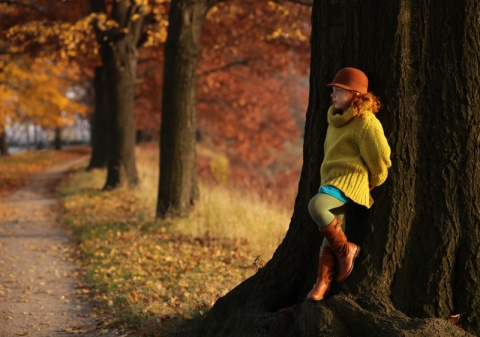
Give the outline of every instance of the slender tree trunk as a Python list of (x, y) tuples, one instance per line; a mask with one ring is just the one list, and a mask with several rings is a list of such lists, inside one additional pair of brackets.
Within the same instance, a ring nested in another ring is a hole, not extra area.
[(25, 128), (26, 132), (26, 149), (29, 150), (30, 150), (31, 143), (30, 138), (30, 124), (27, 124)]
[(54, 144), (55, 150), (61, 150), (62, 148), (62, 130), (60, 127), (56, 127), (55, 130), (55, 135)]
[(104, 66), (100, 66), (95, 69), (94, 82), (95, 99), (94, 101), (95, 107), (94, 112), (91, 116), (91, 143), (92, 151), (88, 170), (96, 168), (102, 168), (106, 166), (107, 150), (107, 119), (108, 99), (105, 68)]
[(196, 120), (195, 115), (197, 75), (196, 75), (201, 33), (206, 14), (209, 8), (209, 1), (203, 0), (172, 0), (169, 18), (168, 36), (165, 46), (164, 77), (162, 101), (162, 118), (160, 148), (160, 172), (157, 211), (157, 217), (175, 216), (187, 213), (191, 208), (198, 197), (198, 187), (195, 166), (195, 142)]
[[(478, 89), (480, 69), (478, 55), (480, 49), (479, 0), (449, 1), (341, 1), (321, 0), (315, 2), (312, 12), (312, 50), (309, 106), (306, 118), (303, 168), (291, 223), (285, 238), (267, 265), (216, 303), (195, 335), (212, 336), (463, 336), (470, 335), (444, 319), (452, 314), (461, 314), (463, 327), (472, 334), (479, 335), (480, 291), (478, 287), (480, 268), (479, 232), (480, 148), (480, 93)], [(362, 254), (357, 260), (352, 275), (342, 284), (333, 284), (329, 297), (319, 302), (304, 301), (305, 296), (315, 280), (319, 246), (322, 239), (307, 211), (308, 200), (317, 192), (326, 128), (326, 111), (330, 103), (328, 90), (325, 86), (340, 67), (353, 66), (363, 69), (370, 78), (370, 89), (380, 96), (384, 105), (379, 115), (391, 146), (393, 167), (385, 185), (373, 191), (374, 207), (370, 210), (357, 206), (347, 217), (347, 237), (362, 246)]]
[(0, 154), (1, 156), (5, 156), (9, 155), (9, 150), (7, 138), (6, 134), (5, 129), (1, 129), (0, 132)]

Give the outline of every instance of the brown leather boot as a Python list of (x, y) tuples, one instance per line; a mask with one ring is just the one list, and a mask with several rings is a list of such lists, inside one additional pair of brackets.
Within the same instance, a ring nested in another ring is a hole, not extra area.
[(360, 247), (354, 243), (348, 242), (346, 237), (342, 229), (341, 224), (336, 217), (335, 217), (331, 224), (325, 228), (319, 230), (329, 243), (338, 260), (339, 269), (336, 280), (337, 282), (341, 282), (349, 276), (353, 268), (355, 258), (360, 254)]
[(316, 282), (311, 290), (307, 295), (307, 299), (315, 301), (318, 301), (322, 299), (330, 289), (330, 284), (333, 279), (335, 263), (336, 263), (336, 257), (333, 251), (330, 247), (321, 246), (319, 256), (318, 274)]

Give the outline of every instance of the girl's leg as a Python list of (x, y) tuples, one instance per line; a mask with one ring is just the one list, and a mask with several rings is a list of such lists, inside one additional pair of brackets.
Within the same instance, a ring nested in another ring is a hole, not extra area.
[(327, 194), (322, 193), (318, 193), (311, 199), (308, 206), (309, 212), (313, 219), (316, 223), (320, 229), (328, 227), (332, 222), (335, 218), (336, 213), (335, 210), (337, 210), (345, 204), (345, 202), (339, 200)]
[[(345, 232), (346, 224), (346, 214), (348, 203), (347, 203), (342, 206), (336, 209), (332, 210), (332, 212), (337, 218), (339, 222), (340, 224), (341, 222), (342, 231)], [(330, 244), (326, 238), (324, 238), (322, 244), (322, 246), (325, 246), (330, 247)]]
[[(329, 243), (327, 246), (328, 241), (324, 239), (324, 243), (320, 249), (319, 260), (316, 283), (315, 283), (310, 291), (307, 295), (307, 299), (317, 301), (323, 299), (330, 289), (330, 284), (334, 276), (335, 266), (337, 258)], [(335, 215), (332, 211), (343, 205), (343, 202), (326, 194), (319, 193), (309, 202), (309, 212), (319, 227), (319, 229), (328, 227), (335, 219)], [(339, 215), (343, 220), (343, 214)]]
[(338, 212), (338, 209), (342, 207), (345, 203), (327, 194), (320, 193), (313, 197), (308, 206), (310, 214), (319, 227), (320, 231), (337, 257), (339, 265), (339, 269), (337, 277), (337, 281), (340, 282), (347, 278), (352, 271), (355, 258), (357, 257), (360, 251), (360, 247), (353, 243), (347, 241), (347, 239), (340, 225), (340, 222), (335, 214), (345, 212)]

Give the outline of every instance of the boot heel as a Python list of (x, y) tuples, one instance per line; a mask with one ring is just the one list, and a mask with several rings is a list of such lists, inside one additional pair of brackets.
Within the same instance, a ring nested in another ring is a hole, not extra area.
[(317, 280), (312, 289), (308, 294), (307, 297), (308, 300), (317, 301), (322, 300), (328, 292), (330, 288), (330, 284), (333, 279), (334, 273), (334, 269), (336, 262), (336, 257), (332, 249), (329, 247), (322, 246), (320, 250), (319, 259), (318, 271), (317, 276)]

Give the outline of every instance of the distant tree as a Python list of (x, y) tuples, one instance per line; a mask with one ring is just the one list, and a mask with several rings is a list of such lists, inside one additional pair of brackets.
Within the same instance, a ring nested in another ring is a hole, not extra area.
[(9, 155), (9, 151), (7, 139), (5, 130), (3, 128), (1, 129), (0, 130), (0, 154), (1, 156), (5, 156)]
[(71, 24), (82, 12), (82, 1), (71, 0), (68, 4), (61, 2), (53, 2), (46, 0), (35, 0), (27, 3), (19, 1), (6, 1), (0, 2), (0, 10), (2, 14), (2, 19), (0, 23), (0, 33), (2, 37), (0, 44), (0, 99), (3, 108), (0, 114), (0, 128), (5, 125), (6, 121), (25, 123), (32, 123), (38, 126), (50, 128), (60, 128), (72, 123), (75, 115), (84, 115), (89, 111), (83, 103), (83, 90), (76, 90), (84, 75), (74, 63), (67, 62), (67, 53), (70, 57), (81, 49), (86, 49), (84, 42), (79, 44), (77, 49), (73, 50), (72, 43), (77, 38), (72, 38), (73, 32), (84, 31), (82, 21), (76, 26)]
[(104, 0), (99, 1), (91, 0), (90, 4), (92, 12), (98, 15), (95, 21), (95, 31), (106, 79), (106, 94), (109, 103), (106, 115), (107, 121), (107, 177), (104, 189), (112, 189), (124, 184), (131, 186), (138, 184), (138, 177), (135, 156), (135, 128), (133, 110), (138, 57), (137, 45), (140, 38), (143, 20), (145, 13), (145, 5), (140, 1), (133, 1), (125, 0), (115, 1), (108, 5)]
[[(200, 50), (198, 56), (196, 103), (196, 128), (204, 144), (214, 144), (216, 150), (224, 153), (233, 161), (262, 166), (268, 165), (282, 149), (286, 141), (296, 140), (303, 126), (303, 114), (307, 100), (310, 21), (310, 8), (286, 3), (263, 2), (248, 0), (232, 0), (225, 3), (217, 3), (208, 13), (202, 30)], [(164, 58), (160, 43), (156, 46), (140, 49), (139, 68), (139, 81), (135, 111), (136, 126), (143, 133), (156, 139), (160, 133), (161, 101)], [(163, 27), (163, 23), (159, 23), (157, 27)]]
[(92, 151), (88, 168), (90, 170), (96, 168), (103, 168), (106, 166), (107, 158), (107, 128), (108, 122), (106, 114), (108, 107), (108, 97), (105, 91), (107, 87), (106, 80), (105, 67), (101, 66), (96, 66), (93, 82), (95, 99), (94, 97), (94, 112), (90, 115), (91, 137), (91, 145)]
[[(14, 60), (9, 60), (4, 57), (4, 62), (0, 77), (0, 98), (3, 108), (0, 117), (0, 129), (5, 126), (7, 118), (12, 122), (26, 122), (47, 128), (65, 127), (73, 122), (76, 115), (85, 115), (88, 111), (87, 106), (69, 97), (74, 83), (78, 82), (78, 69), (64, 62), (52, 62), (42, 58), (33, 59), (27, 56), (16, 56)], [(77, 96), (77, 100), (81, 100), (81, 96)]]
[[(424, 0), (417, 2), (393, 1), (315, 1), (312, 14), (312, 52), (309, 105), (305, 130), (304, 163), (290, 228), (271, 260), (254, 275), (217, 301), (194, 336), (480, 336), (480, 291), (478, 285), (480, 278), (479, 239), (480, 141), (478, 134), (480, 126), (480, 93), (477, 86), (480, 80), (479, 52), (480, 48), (479, 0), (455, 2), (444, 0), (433, 2)], [(372, 209), (356, 208), (347, 216), (348, 238), (362, 246), (362, 252), (349, 279), (341, 284), (334, 284), (328, 298), (317, 303), (304, 300), (315, 279), (321, 237), (307, 210), (308, 201), (316, 193), (320, 181), (319, 170), (323, 155), (323, 142), (326, 132), (326, 111), (329, 105), (329, 91), (325, 86), (342, 66), (355, 66), (365, 70), (370, 79), (370, 89), (381, 97), (384, 105), (379, 115), (392, 149), (393, 166), (385, 186), (373, 191), (375, 203)], [(462, 314), (461, 323), (465, 331), (446, 321), (451, 314)]]
[[(252, 1), (230, 1), (216, 5), (205, 26), (206, 34), (200, 35), (207, 13), (217, 1), (172, 1), (165, 53), (162, 105), (162, 125), (160, 147), (160, 178), (157, 209), (157, 217), (162, 217), (188, 213), (198, 195), (195, 167), (195, 135), (197, 130), (197, 106), (201, 108), (198, 118), (202, 118), (202, 127), (215, 134), (219, 149), (240, 153), (243, 159), (267, 162), (274, 156), (262, 156), (268, 146), (279, 149), (285, 140), (298, 135), (299, 131), (292, 116), (286, 99), (276, 99), (273, 93), (282, 91), (278, 73), (286, 68), (287, 62), (299, 56), (293, 53), (283, 54), (289, 47), (292, 40), (303, 43), (308, 40), (304, 34), (305, 26), (293, 20), (299, 16), (291, 15), (288, 7)], [(200, 56), (205, 63), (197, 70), (197, 64)], [(249, 66), (249, 71), (243, 69), (233, 73), (227, 73), (232, 69), (245, 68)], [(202, 98), (197, 102), (197, 84), (201, 85), (198, 96)], [(200, 41), (210, 47), (200, 49)], [(269, 15), (275, 16), (279, 19), (276, 23)], [(232, 149), (220, 144), (233, 144)], [(265, 81), (269, 76), (271, 81)]]
[[(0, 25), (9, 27), (9, 44), (23, 53), (28, 53), (35, 57), (45, 56), (55, 60), (59, 58), (82, 64), (85, 77), (93, 77), (95, 105), (92, 117), (92, 153), (89, 168), (104, 166), (107, 161), (106, 156), (109, 155), (106, 189), (110, 189), (124, 183), (136, 184), (136, 167), (133, 154), (135, 127), (133, 116), (133, 91), (137, 83), (137, 44), (154, 45), (161, 36), (164, 29), (155, 25), (161, 26), (166, 1), (90, 1), (90, 9), (87, 1), (73, 0), (67, 3), (44, 0), (33, 0), (27, 3), (12, 1), (3, 6), (9, 10), (8, 17)], [(147, 25), (143, 24), (145, 14), (150, 19)], [(100, 72), (92, 71), (98, 67), (102, 67)], [(92, 22), (95, 29), (96, 34), (92, 34)], [(112, 151), (107, 150), (107, 139), (109, 144)]]
[(161, 136), (160, 145), (160, 172), (157, 207), (157, 216), (161, 218), (188, 212), (198, 197), (198, 187), (195, 166), (196, 99), (197, 79), (197, 65), (203, 24), (208, 11), (218, 0), (172, 0), (169, 16), (169, 23), (167, 37), (164, 50), (164, 59)]
[(57, 150), (61, 150), (62, 148), (62, 130), (60, 127), (56, 127), (54, 133), (54, 148)]

